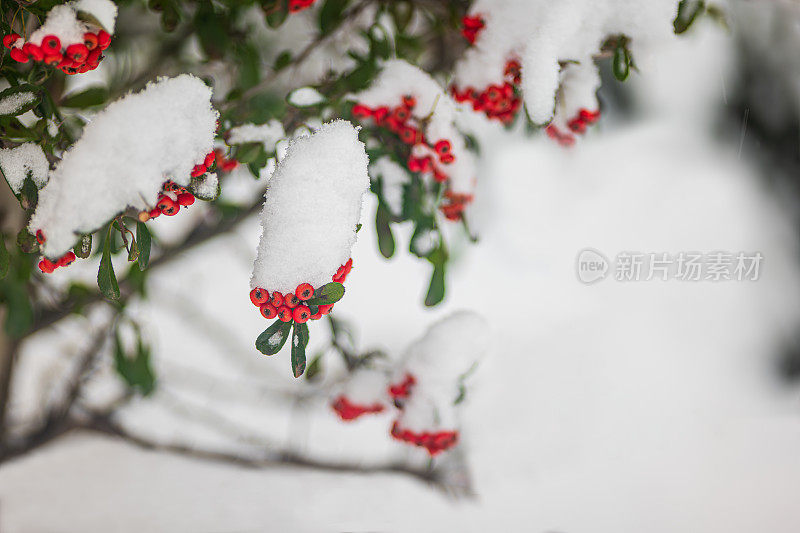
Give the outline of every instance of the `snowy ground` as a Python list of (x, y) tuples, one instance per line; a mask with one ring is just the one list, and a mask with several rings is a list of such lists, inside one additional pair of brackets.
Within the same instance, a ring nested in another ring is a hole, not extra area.
[[(800, 426), (797, 389), (786, 388), (774, 376), (774, 360), (799, 319), (797, 248), (791, 217), (774, 193), (766, 189), (746, 154), (739, 155), (739, 132), (719, 137), (709, 127), (716, 107), (724, 102), (729, 42), (712, 31), (702, 39), (678, 46), (640, 84), (644, 114), (629, 124), (610, 119), (577, 148), (566, 152), (546, 140), (498, 137), (485, 146), (478, 218), (482, 242), (460, 250), (460, 260), (452, 270), (446, 304), (430, 312), (421, 306), (429, 269), (401, 252), (393, 261), (381, 260), (370, 232), (362, 233), (353, 255), (356, 265), (337, 313), (356, 322), (362, 346), (381, 346), (396, 354), (433, 319), (460, 307), (484, 312), (494, 327), (495, 349), (480, 375), (465, 417), (464, 446), (478, 495), (475, 499), (455, 501), (413, 480), (397, 475), (357, 476), (292, 469), (251, 470), (142, 451), (104, 438), (75, 435), (0, 468), (0, 529), (4, 532), (51, 531), (524, 531), (578, 533), (661, 532), (790, 533), (800, 529)], [(290, 386), (288, 353), (263, 359), (250, 346), (264, 325), (247, 300), (249, 269), (258, 235), (255, 221), (234, 238), (209, 245), (153, 280), (152, 328), (165, 381), (180, 378), (182, 368), (199, 369), (220, 379), (192, 401), (218, 408), (270, 440), (293, 442), (315, 456), (356, 456), (368, 461), (403, 451), (386, 436), (387, 419), (371, 419), (344, 427), (325, 409), (306, 415), (299, 428), (284, 404), (254, 400), (247, 406), (226, 404), (223, 384), (263, 382), (277, 388)], [(586, 246), (605, 252), (760, 251), (765, 259), (759, 282), (619, 282), (609, 279), (588, 287), (575, 276), (575, 255)], [(213, 438), (172, 424), (166, 414), (144, 402), (128, 413), (127, 422), (164, 438), (181, 437), (206, 442)], [(214, 317), (211, 324), (173, 315), (184, 301)], [(508, 294), (519, 295), (520, 304), (506, 304)], [(366, 208), (367, 226), (375, 212), (372, 204)]]

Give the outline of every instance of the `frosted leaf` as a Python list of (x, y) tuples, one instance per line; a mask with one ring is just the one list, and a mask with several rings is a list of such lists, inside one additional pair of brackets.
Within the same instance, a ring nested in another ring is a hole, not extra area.
[(38, 98), (37, 94), (32, 91), (19, 91), (14, 88), (10, 88), (3, 91), (4, 94), (0, 95), (0, 116), (19, 115), (30, 107)]
[(93, 18), (109, 33), (113, 33), (115, 25), (115, 21), (117, 16), (117, 6), (109, 0), (78, 0), (70, 4), (76, 11), (88, 14)]
[(43, 252), (49, 257), (57, 257), (73, 246), (79, 235), (90, 233), (127, 208), (149, 211), (155, 204), (164, 181), (169, 179), (182, 186), (189, 186), (191, 169), (201, 162), (212, 149), (218, 114), (211, 106), (211, 91), (200, 79), (190, 75), (182, 75), (174, 78), (163, 78), (149, 85), (141, 92), (129, 95), (110, 104), (85, 127), (82, 136), (63, 156), (62, 160), (51, 173), (49, 182), (40, 192), (38, 205), (29, 225), (30, 231), (42, 230), (46, 238)]
[(34, 143), (25, 143), (14, 148), (0, 149), (0, 169), (13, 192), (18, 195), (21, 191), (25, 178), (30, 177), (38, 189), (42, 188), (47, 182), (49, 167), (48, 161), (41, 147)]
[(338, 120), (326, 124), (311, 136), (293, 139), (289, 145), (286, 155), (278, 164), (270, 180), (261, 215), (262, 232), (251, 281), (251, 288), (261, 287), (282, 292), (294, 291), (300, 283), (307, 282), (316, 287), (329, 283), (339, 267), (349, 259), (356, 239), (356, 226), (360, 220), (363, 196), (370, 185), (367, 170), (368, 160), (363, 143), (358, 140), (357, 129), (346, 121)]
[(304, 87), (294, 90), (288, 97), (288, 102), (292, 105), (298, 107), (304, 107), (316, 105), (324, 101), (324, 97), (315, 89), (311, 87)]
[(216, 199), (219, 194), (219, 181), (217, 173), (207, 173), (197, 178), (193, 178), (191, 181), (191, 189), (193, 193), (197, 198), (208, 201)]
[(276, 143), (286, 136), (284, 129), (281, 123), (275, 119), (265, 124), (259, 125), (247, 123), (231, 128), (228, 133), (227, 144), (231, 146), (239, 144), (256, 143), (262, 143), (266, 152), (269, 153), (274, 152)]

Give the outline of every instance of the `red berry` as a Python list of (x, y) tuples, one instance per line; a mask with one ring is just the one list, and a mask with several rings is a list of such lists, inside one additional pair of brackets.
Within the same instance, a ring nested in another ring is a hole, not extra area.
[(150, 218), (157, 218), (161, 213), (158, 207), (156, 207), (148, 212)]
[(166, 196), (162, 196), (157, 203), (157, 207), (162, 214), (169, 216), (173, 216), (179, 212), (179, 205), (170, 198)]
[(441, 139), (434, 145), (434, 149), (440, 156), (446, 154), (450, 153), (451, 149), (451, 142), (445, 139)]
[(10, 34), (3, 36), (2, 43), (5, 48), (10, 49), (15, 42), (20, 38), (19, 34), (14, 33), (10, 33)]
[(403, 104), (406, 108), (413, 109), (416, 105), (417, 102), (415, 97), (412, 95), (406, 95), (404, 96), (403, 97)]
[(287, 293), (284, 297), (284, 305), (292, 309), (293, 309), (300, 304), (300, 301), (295, 294), (291, 293)]
[(52, 273), (55, 269), (58, 266), (45, 257), (38, 263), (38, 266), (42, 272), (47, 273)]
[(453, 162), (455, 158), (452, 153), (447, 153), (440, 156), (440, 161), (445, 164), (449, 164)]
[(192, 171), (191, 172), (191, 177), (198, 177), (202, 175), (207, 171), (206, 167), (202, 164), (198, 164), (200, 165), (195, 165)]
[(39, 47), (29, 42), (24, 44), (22, 48), (24, 53), (26, 53), (29, 57), (35, 61), (41, 61), (44, 57), (44, 53)]
[(352, 109), (352, 113), (355, 118), (361, 119), (370, 117), (373, 113), (371, 109), (367, 106), (360, 104), (355, 104)]
[(260, 306), (260, 311), (262, 315), (267, 319), (273, 319), (277, 316), (278, 312), (274, 306), (268, 303), (264, 303), (264, 304)]
[(404, 107), (399, 107), (394, 110), (392, 117), (400, 124), (404, 123), (408, 119), (410, 115), (409, 110)]
[(65, 267), (69, 265), (74, 262), (76, 257), (74, 252), (70, 251), (60, 258), (56, 266)]
[(91, 51), (98, 47), (98, 36), (95, 34), (90, 32), (86, 32), (83, 37), (84, 41), (84, 45)]
[(314, 289), (312, 285), (308, 283), (302, 283), (295, 289), (295, 294), (299, 300), (304, 301), (308, 300), (312, 297), (314, 293)]
[(333, 307), (333, 304), (326, 304), (324, 305), (320, 305), (319, 307), (319, 311), (322, 315), (326, 315), (330, 312)]
[(29, 59), (27, 54), (23, 52), (23, 50), (19, 48), (11, 48), (10, 53), (10, 57), (14, 60), (20, 63), (28, 63)]
[(295, 322), (299, 323), (303, 323), (307, 322), (310, 318), (311, 314), (310, 310), (307, 306), (303, 305), (298, 305), (294, 310), (292, 314)]
[(323, 316), (321, 312), (317, 311), (319, 312), (313, 314), (309, 316), (309, 320), (317, 320), (321, 318)]
[(53, 53), (61, 51), (61, 44), (60, 40), (57, 36), (53, 35), (47, 35), (42, 39), (41, 44), (41, 48), (48, 53)]
[(43, 59), (44, 63), (48, 65), (55, 65), (59, 63), (63, 58), (62, 54), (58, 53), (53, 54), (46, 54)]
[(406, 127), (401, 130), (400, 135), (402, 141), (406, 144), (414, 144), (417, 138), (417, 132), (414, 128)]
[(65, 51), (66, 55), (72, 59), (74, 63), (83, 63), (87, 58), (89, 54), (89, 49), (85, 45), (76, 43), (71, 45), (67, 47)]
[(215, 156), (216, 157), (214, 152), (209, 152), (211, 153), (207, 154), (204, 160), (203, 164), (206, 168), (210, 168), (213, 164), (215, 160)]
[(277, 314), (279, 319), (283, 322), (290, 322), (293, 318), (292, 314), (292, 310), (288, 307), (284, 305), (285, 306), (280, 306), (277, 310)]
[(37, 230), (35, 234), (36, 239), (39, 244), (43, 244), (44, 243), (46, 239), (42, 231), (41, 230)]
[(277, 308), (283, 306), (284, 301), (282, 293), (278, 291), (274, 291), (270, 300), (270, 303)]
[(192, 205), (195, 201), (195, 196), (191, 193), (185, 192), (177, 195), (177, 203), (182, 206), (187, 206)]
[(251, 302), (256, 306), (260, 306), (266, 303), (269, 299), (269, 293), (264, 289), (258, 287), (251, 290), (250, 295)]
[(100, 50), (105, 50), (109, 46), (111, 38), (110, 34), (104, 30), (100, 30), (97, 35), (98, 39), (98, 46)]
[(372, 112), (376, 122), (379, 123), (383, 122), (388, 115), (389, 111), (388, 107), (382, 106), (384, 107), (378, 107)]

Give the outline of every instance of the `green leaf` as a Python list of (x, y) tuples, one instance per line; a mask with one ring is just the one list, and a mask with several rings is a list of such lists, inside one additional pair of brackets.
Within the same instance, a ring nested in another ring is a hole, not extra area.
[(307, 305), (328, 305), (333, 304), (338, 301), (344, 296), (345, 290), (344, 286), (340, 283), (335, 282), (331, 282), (320, 287), (316, 290), (313, 297), (307, 301)]
[(256, 348), (262, 353), (266, 355), (273, 355), (279, 352), (285, 343), (289, 336), (292, 322), (283, 322), (279, 320), (275, 320), (267, 329), (258, 336), (255, 343)]
[(279, 9), (270, 12), (266, 17), (266, 21), (268, 25), (272, 28), (278, 28), (287, 19), (288, 11), (285, 6), (284, 6)]
[(76, 256), (83, 259), (88, 258), (91, 253), (92, 245), (92, 234), (85, 234), (81, 238), (74, 248), (74, 252)]
[(104, 104), (107, 100), (109, 95), (107, 87), (91, 87), (89, 88), (77, 93), (70, 93), (64, 98), (61, 104), (63, 107), (74, 108), (85, 108), (97, 106)]
[(704, 0), (681, 0), (678, 5), (678, 10), (677, 15), (673, 22), (673, 26), (675, 34), (681, 34), (688, 30), (692, 25), (700, 13), (704, 10), (705, 4)]
[(445, 268), (444, 264), (435, 264), (425, 301), (425, 305), (429, 307), (435, 306), (443, 300), (445, 292)]
[(312, 382), (316, 381), (322, 370), (322, 362), (323, 353), (318, 353), (311, 361), (308, 365), (305, 375), (307, 380)]
[(111, 244), (112, 238), (109, 231), (104, 243), (103, 250), (98, 272), (97, 280), (99, 288), (105, 297), (111, 300), (118, 300), (120, 297), (120, 291), (114, 271), (111, 259)]
[(616, 47), (614, 51), (613, 61), (612, 65), (614, 75), (618, 81), (624, 81), (628, 78), (630, 71), (630, 56), (628, 51), (624, 44), (621, 44)]
[(350, 0), (326, 0), (320, 11), (319, 27), (322, 34), (325, 35), (337, 27), (344, 19), (344, 12)]
[(292, 55), (290, 51), (285, 50), (279, 54), (275, 61), (273, 68), (274, 71), (277, 72), (285, 68), (291, 64), (292, 59)]
[(4, 325), (6, 333), (13, 338), (19, 338), (24, 336), (29, 330), (33, 322), (33, 312), (25, 286), (22, 282), (9, 279), (4, 281), (2, 290), (7, 308), (7, 314)]
[(400, 34), (402, 34), (411, 20), (414, 12), (412, 3), (407, 0), (395, 0), (389, 3), (389, 11), (394, 20), (396, 28)]
[(21, 249), (23, 253), (35, 253), (39, 251), (39, 246), (37, 241), (34, 235), (30, 234), (24, 227), (17, 235), (17, 246)]
[(264, 145), (260, 143), (247, 143), (236, 146), (236, 152), (234, 157), (240, 164), (248, 164), (257, 160), (263, 155), (265, 155)]
[(114, 30), (105, 27), (95, 15), (87, 11), (77, 10), (76, 14), (78, 19), (103, 29), (110, 33)]
[(291, 363), (294, 377), (299, 378), (304, 373), (306, 366), (306, 349), (309, 339), (309, 331), (306, 323), (295, 323), (294, 325), (291, 346)]
[(130, 389), (138, 390), (144, 396), (150, 395), (155, 388), (155, 377), (151, 363), (151, 353), (149, 347), (145, 346), (141, 336), (141, 333), (137, 327), (137, 339), (136, 354), (132, 357), (127, 355), (122, 345), (118, 331), (114, 334), (114, 356), (115, 368), (118, 374)]
[(382, 255), (387, 259), (392, 257), (395, 251), (395, 241), (390, 226), (390, 214), (383, 203), (379, 203), (376, 214), (376, 232), (378, 240), (379, 249)]
[(38, 188), (31, 178), (25, 178), (20, 193), (19, 198), (21, 206), (26, 210), (35, 208), (38, 202)]
[(0, 92), (0, 116), (6, 117), (20, 115), (26, 112), (39, 104), (41, 100), (40, 91), (38, 87), (28, 84), (21, 84), (16, 86), (10, 87)]
[(151, 243), (151, 238), (150, 233), (145, 223), (138, 221), (136, 231), (136, 239), (138, 251), (138, 266), (140, 270), (145, 270), (147, 267), (149, 262)]
[(9, 268), (9, 256), (4, 240), (4, 235), (0, 232), (0, 279), (5, 278), (8, 272)]

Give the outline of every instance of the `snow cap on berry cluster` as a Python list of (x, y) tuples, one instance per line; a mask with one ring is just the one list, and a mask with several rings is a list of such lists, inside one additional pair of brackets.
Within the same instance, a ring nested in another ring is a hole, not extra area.
[(672, 22), (676, 15), (678, 2), (674, 0), (563, 0), (555, 3), (550, 0), (476, 0), (470, 10), (470, 16), (480, 16), (486, 23), (472, 46), (455, 66), (454, 83), (460, 87), (482, 88), (502, 81), (506, 62), (513, 58), (522, 60), (522, 89), (527, 110), (531, 120), (540, 124), (548, 122), (553, 116), (560, 79), (561, 62), (589, 63), (607, 38), (623, 34), (630, 39), (628, 46), (639, 68), (646, 66), (653, 46), (674, 36)]
[(368, 367), (362, 367), (350, 373), (346, 382), (342, 383), (337, 389), (339, 393), (347, 398), (351, 403), (361, 406), (370, 406), (388, 403), (388, 396), (387, 392), (388, 378), (387, 374), (383, 369)]
[(40, 47), (43, 37), (50, 35), (58, 37), (62, 45), (67, 45), (84, 42), (84, 34), (94, 27), (78, 19), (78, 12), (90, 14), (107, 32), (113, 34), (117, 11), (117, 6), (109, 0), (78, 0), (78, 1), (56, 6), (49, 11), (44, 24), (31, 34), (27, 41)]
[[(455, 125), (457, 109), (454, 101), (429, 74), (404, 60), (394, 59), (384, 63), (380, 73), (369, 88), (349, 97), (354, 101), (372, 108), (383, 106), (395, 107), (403, 103), (403, 96), (410, 95), (416, 99), (416, 104), (410, 115), (418, 120), (427, 119), (427, 123), (423, 132), (429, 143), (433, 144), (440, 140), (448, 140), (451, 144), (451, 152), (455, 158), (453, 162), (446, 165), (443, 169), (449, 178), (450, 189), (454, 192), (464, 194), (471, 193), (474, 188), (476, 167), (474, 157), (467, 148), (464, 137)], [(423, 153), (418, 150), (431, 150), (422, 144), (414, 146), (414, 156), (433, 155), (433, 152)]]
[(128, 95), (110, 104), (87, 124), (80, 139), (63, 155), (62, 159), (51, 173), (49, 183), (39, 192), (39, 203), (29, 225), (32, 234), (41, 229), (46, 239), (42, 252), (48, 257), (58, 257), (72, 247), (81, 234), (92, 232), (128, 207), (144, 210), (154, 207), (164, 182), (169, 179), (181, 186), (188, 186), (192, 170), (212, 150), (218, 114), (211, 106), (211, 89), (198, 78), (191, 75), (181, 75), (174, 78), (164, 78), (149, 84), (141, 92)]
[(251, 288), (261, 287), (270, 291), (293, 292), (300, 283), (307, 283), (319, 287), (329, 282), (340, 266), (347, 262), (356, 239), (356, 227), (360, 220), (363, 197), (369, 186), (367, 170), (368, 160), (364, 145), (358, 138), (358, 130), (347, 121), (337, 120), (325, 124), (310, 136), (295, 138), (290, 142), (285, 156), (278, 164), (269, 183), (261, 216), (262, 233), (251, 279)]
[(458, 396), (461, 379), (467, 376), (488, 350), (490, 335), (488, 323), (479, 314), (469, 311), (458, 311), (431, 325), (424, 335), (406, 350), (403, 363), (399, 365), (392, 382), (401, 382), (406, 375), (414, 375), (415, 385), (399, 419), (401, 427), (417, 431), (443, 428), (452, 429), (456, 424), (456, 413), (454, 403)]

